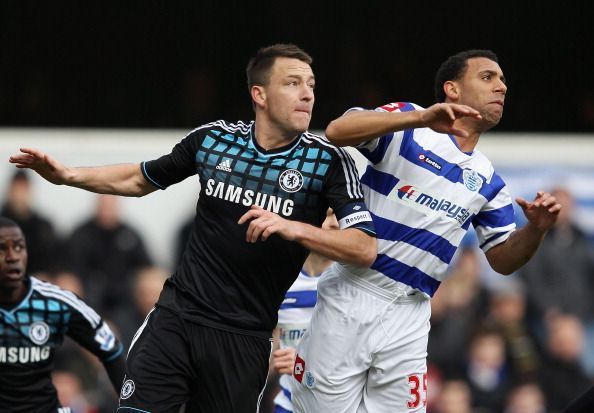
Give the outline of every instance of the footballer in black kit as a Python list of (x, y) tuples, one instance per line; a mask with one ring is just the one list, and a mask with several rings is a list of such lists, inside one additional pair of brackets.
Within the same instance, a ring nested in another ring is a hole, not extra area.
[(24, 237), (17, 224), (0, 216), (0, 412), (21, 413), (70, 413), (70, 408), (60, 406), (56, 392), (51, 380), (55, 351), (62, 343), (66, 335), (98, 357), (103, 364), (117, 393), (121, 386), (124, 373), (123, 347), (109, 327), (98, 314), (75, 294), (50, 283), (26, 275), (26, 249)]
[[(163, 189), (194, 174), (198, 175), (201, 187), (193, 230), (184, 254), (175, 274), (167, 281), (158, 303), (162, 307), (172, 310), (189, 320), (214, 327), (268, 339), (277, 322), (277, 310), (284, 298), (284, 294), (296, 278), (309, 251), (296, 242), (289, 242), (277, 236), (256, 244), (245, 242), (246, 225), (236, 225), (239, 219), (253, 203), (278, 214), (285, 218), (309, 223), (319, 227), (325, 219), (327, 208), (332, 207), (340, 223), (353, 220), (355, 226), (371, 233), (373, 229), (356, 176), (357, 172), (353, 160), (344, 149), (335, 148), (323, 138), (307, 132), (285, 147), (268, 152), (261, 149), (253, 138), (253, 123), (229, 123), (219, 121), (194, 130), (180, 142), (169, 155), (142, 164), (143, 173), (148, 180)], [(241, 256), (242, 260), (229, 260), (229, 256)]]
[[(274, 235), (264, 242), (246, 243), (246, 225), (238, 225), (239, 218), (255, 204), (289, 219), (301, 221), (320, 227), (325, 218), (328, 207), (333, 209), (341, 227), (355, 227), (374, 236), (374, 228), (362, 195), (354, 161), (345, 150), (329, 144), (326, 139), (306, 132), (286, 146), (270, 151), (263, 150), (254, 140), (254, 123), (216, 121), (195, 129), (175, 146), (170, 154), (141, 164), (142, 173), (149, 182), (162, 189), (195, 174), (199, 177), (200, 191), (193, 230), (177, 270), (166, 282), (156, 307), (140, 329), (132, 343), (128, 357), (126, 378), (121, 397), (120, 411), (125, 411), (127, 395), (138, 404), (142, 397), (153, 398), (163, 386), (142, 389), (134, 380), (135, 371), (145, 377), (151, 374), (166, 375), (171, 386), (166, 392), (193, 393), (204, 410), (188, 403), (188, 411), (224, 411), (225, 403), (242, 403), (242, 393), (246, 395), (245, 403), (249, 402), (249, 394), (260, 393), (264, 386), (271, 347), (270, 339), (284, 295), (298, 274), (309, 251), (299, 244)], [(175, 361), (183, 364), (190, 377), (207, 377), (196, 389), (187, 389), (187, 378), (178, 377), (170, 366), (170, 355), (181, 347), (190, 346), (193, 360)], [(159, 329), (167, 331), (169, 338), (176, 331), (186, 331), (193, 338), (189, 344), (186, 339), (159, 341)], [(149, 365), (135, 362), (136, 354), (152, 353), (152, 359), (163, 361)], [(230, 401), (220, 396), (225, 389), (235, 395), (236, 400)], [(231, 370), (231, 378), (216, 374), (220, 370)], [(145, 337), (141, 332), (147, 328), (153, 333)], [(254, 380), (254, 373), (260, 371), (258, 380)]]
[[(277, 321), (277, 313), (286, 291), (297, 276), (310, 250), (337, 261), (366, 266), (371, 265), (377, 256), (377, 242), (370, 213), (365, 206), (354, 162), (345, 150), (337, 148), (325, 139), (307, 132), (313, 110), (315, 81), (310, 56), (294, 44), (277, 44), (259, 49), (246, 68), (248, 87), (256, 119), (252, 123), (217, 121), (204, 125), (191, 132), (167, 155), (152, 161), (93, 167), (69, 167), (36, 149), (23, 148), (9, 160), (18, 167), (32, 169), (51, 183), (68, 185), (94, 192), (130, 196), (143, 196), (167, 187), (193, 175), (198, 175), (200, 192), (193, 229), (178, 268), (165, 285), (157, 304), (134, 336), (126, 360), (126, 375), (120, 394), (119, 412), (142, 412), (177, 413), (184, 404), (186, 412), (250, 413), (258, 410), (266, 379), (271, 348), (270, 338)], [(339, 220), (340, 230), (320, 228), (330, 206)]]

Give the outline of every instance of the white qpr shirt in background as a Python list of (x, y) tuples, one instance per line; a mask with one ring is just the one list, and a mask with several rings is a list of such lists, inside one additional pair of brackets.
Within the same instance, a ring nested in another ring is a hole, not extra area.
[[(320, 276), (310, 276), (302, 269), (296, 280), (287, 292), (278, 314), (278, 322), (277, 326), (280, 334), (280, 348), (296, 348), (301, 338), (307, 329), (310, 321), (317, 298), (317, 287)], [(293, 411), (291, 400), (290, 382), (291, 378), (290, 375), (282, 374), (279, 381), (281, 390), (275, 398), (274, 403), (289, 411)]]

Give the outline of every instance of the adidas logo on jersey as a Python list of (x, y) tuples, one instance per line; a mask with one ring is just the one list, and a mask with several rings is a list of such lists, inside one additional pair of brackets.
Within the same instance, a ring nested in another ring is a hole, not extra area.
[(230, 161), (227, 159), (225, 159), (216, 166), (216, 169), (228, 172), (232, 172)]

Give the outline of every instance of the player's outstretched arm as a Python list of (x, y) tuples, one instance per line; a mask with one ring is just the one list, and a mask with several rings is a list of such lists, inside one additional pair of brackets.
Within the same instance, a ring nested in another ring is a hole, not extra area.
[(389, 133), (409, 129), (424, 127), (428, 127), (438, 132), (464, 137), (469, 136), (466, 131), (455, 126), (455, 121), (460, 118), (465, 117), (481, 118), (479, 112), (469, 106), (447, 103), (438, 103), (424, 110), (419, 110), (404, 112), (352, 111), (331, 122), (326, 129), (325, 133), (327, 138), (337, 146), (353, 146)]
[(50, 156), (36, 149), (26, 148), (21, 148), (19, 153), (11, 156), (8, 161), (18, 168), (25, 168), (33, 170), (49, 182), (58, 185), (66, 185), (81, 188), (92, 192), (128, 196), (143, 196), (157, 189), (144, 178), (138, 164), (124, 164), (95, 167), (68, 167)]
[(516, 201), (522, 209), (528, 221), (524, 227), (516, 231), (504, 242), (490, 249), (486, 252), (486, 256), (492, 268), (499, 273), (507, 275), (517, 270), (530, 260), (542, 241), (546, 233), (555, 223), (561, 208), (555, 197), (548, 193), (539, 191), (533, 201), (529, 202), (521, 198), (517, 198)]
[(356, 228), (349, 228), (341, 230), (326, 230), (302, 222), (285, 219), (278, 215), (255, 205), (239, 219), (238, 224), (249, 223), (246, 233), (246, 241), (253, 243), (260, 241), (266, 241), (272, 234), (276, 234), (287, 240), (298, 242), (306, 248), (336, 261), (367, 267), (371, 265), (377, 256), (377, 239)]

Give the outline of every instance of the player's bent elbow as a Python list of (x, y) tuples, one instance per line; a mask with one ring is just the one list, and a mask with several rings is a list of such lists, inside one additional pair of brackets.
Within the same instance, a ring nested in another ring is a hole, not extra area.
[(512, 274), (515, 270), (511, 269), (512, 268), (499, 267), (497, 268), (493, 268), (494, 271), (502, 275), (507, 276)]
[(360, 265), (362, 267), (369, 268), (374, 262), (376, 258), (376, 255), (373, 255), (373, 257), (371, 259), (367, 257), (364, 259), (359, 263), (357, 264)]
[(336, 135), (336, 129), (334, 125), (334, 121), (332, 121), (327, 127), (325, 130), (325, 136), (332, 142)]
[(334, 144), (339, 146), (344, 143), (339, 139), (341, 135), (341, 131), (339, 126), (336, 125), (336, 120), (330, 123), (327, 127), (325, 131), (325, 135), (327, 139), (331, 141)]
[(369, 241), (365, 242), (359, 256), (359, 260), (358, 265), (365, 267), (370, 267), (374, 262), (377, 256), (377, 242), (376, 238), (371, 238), (371, 236)]
[(497, 260), (487, 257), (487, 259), (491, 268), (497, 273), (506, 276), (510, 275), (518, 268), (514, 268), (507, 262), (501, 262)]
[(142, 180), (139, 180), (133, 184), (133, 189), (131, 195), (132, 196), (139, 198), (149, 194), (155, 191), (157, 188), (148, 182), (143, 178)]

